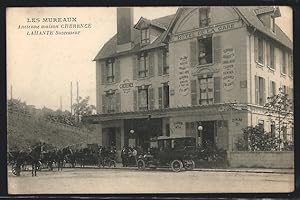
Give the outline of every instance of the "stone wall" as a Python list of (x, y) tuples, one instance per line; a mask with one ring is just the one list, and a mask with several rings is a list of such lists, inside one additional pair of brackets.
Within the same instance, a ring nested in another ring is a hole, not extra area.
[(260, 151), (252, 152), (247, 152), (237, 151), (235, 152), (229, 152), (228, 158), (230, 165), (230, 167), (251, 167), (272, 168), (294, 168), (294, 153), (293, 151), (289, 151), (267, 152)]

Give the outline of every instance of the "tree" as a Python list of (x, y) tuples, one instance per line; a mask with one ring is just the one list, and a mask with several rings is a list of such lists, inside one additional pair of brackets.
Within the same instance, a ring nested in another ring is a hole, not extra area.
[(89, 101), (89, 96), (85, 97), (86, 98), (79, 97), (78, 103), (74, 103), (73, 105), (74, 111), (74, 113), (78, 121), (79, 121), (80, 117), (89, 115), (93, 114), (93, 111), (97, 108), (93, 105), (89, 105), (88, 103)]
[(293, 126), (293, 101), (287, 97), (289, 95), (284, 92), (283, 88), (279, 88), (279, 93), (276, 95), (266, 98), (268, 99), (268, 103), (266, 103), (264, 107), (268, 110), (264, 113), (269, 117), (271, 122), (275, 125), (275, 132), (279, 133), (278, 134), (278, 137), (281, 138), (281, 136), (284, 136), (282, 132), (286, 130), (283, 130), (289, 125)]

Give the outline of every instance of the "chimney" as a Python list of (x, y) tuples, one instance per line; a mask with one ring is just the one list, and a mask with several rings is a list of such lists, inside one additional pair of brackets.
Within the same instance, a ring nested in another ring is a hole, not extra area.
[(133, 8), (121, 7), (119, 8), (117, 8), (117, 52), (120, 52), (129, 50), (132, 48), (133, 38)]

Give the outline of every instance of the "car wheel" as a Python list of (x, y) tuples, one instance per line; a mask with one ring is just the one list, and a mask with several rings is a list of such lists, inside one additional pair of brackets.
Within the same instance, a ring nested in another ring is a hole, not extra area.
[(139, 170), (144, 170), (146, 165), (144, 160), (140, 159), (137, 161), (137, 166)]
[(111, 167), (115, 168), (116, 166), (116, 161), (115, 160), (111, 160), (109, 163), (109, 167)]
[(181, 171), (183, 167), (183, 163), (179, 160), (173, 160), (171, 164), (171, 167), (172, 171), (177, 172)]
[(185, 162), (184, 160), (185, 166), (185, 168), (188, 170), (193, 170), (195, 167), (195, 162), (192, 160), (186, 160)]

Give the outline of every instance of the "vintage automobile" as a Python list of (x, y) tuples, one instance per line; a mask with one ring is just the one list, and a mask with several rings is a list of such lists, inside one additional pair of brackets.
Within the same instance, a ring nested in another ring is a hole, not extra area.
[(189, 137), (187, 136), (183, 137), (177, 136), (179, 137), (172, 137), (160, 136), (150, 142), (150, 148), (148, 152), (143, 155), (140, 155), (137, 161), (137, 166), (139, 170), (143, 170), (146, 168), (169, 167), (175, 172), (178, 172), (184, 169), (186, 170), (190, 170), (194, 169), (195, 165), (194, 159), (196, 156), (196, 139), (193, 137)]

